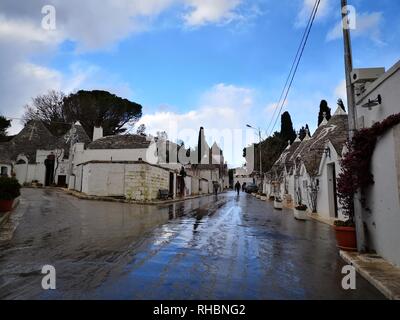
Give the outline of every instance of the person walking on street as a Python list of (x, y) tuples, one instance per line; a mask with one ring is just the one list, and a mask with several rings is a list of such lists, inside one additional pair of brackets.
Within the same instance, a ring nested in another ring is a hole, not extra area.
[(213, 184), (214, 190), (214, 194), (217, 196), (219, 188), (219, 183), (218, 182), (214, 182)]
[(239, 195), (241, 186), (238, 180), (235, 185), (235, 188), (237, 192), (237, 195)]

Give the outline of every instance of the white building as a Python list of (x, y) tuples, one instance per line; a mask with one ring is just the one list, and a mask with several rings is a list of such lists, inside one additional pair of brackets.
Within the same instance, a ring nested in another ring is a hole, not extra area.
[[(229, 185), (227, 170), (222, 151), (215, 142), (210, 149), (203, 138), (200, 145), (202, 164), (195, 163), (198, 155), (170, 141), (142, 135), (117, 135), (103, 137), (103, 131), (101, 127), (94, 128), (93, 141), (89, 139), (82, 126), (78, 123), (74, 124), (66, 134), (60, 137), (54, 137), (40, 121), (30, 121), (21, 131), (18, 135), (5, 142), (0, 143), (0, 164), (1, 174), (10, 176), (14, 174), (21, 184), (39, 183), (45, 186), (53, 185), (66, 186), (70, 189), (90, 195), (116, 197), (142, 201), (155, 199), (159, 197), (159, 191), (164, 190), (173, 198), (214, 192), (214, 184), (218, 183), (220, 191)], [(201, 127), (200, 134), (204, 139), (204, 129)]]
[(255, 182), (254, 178), (250, 174), (245, 166), (237, 168), (234, 169), (233, 180), (233, 187), (238, 181), (242, 187), (244, 183), (247, 185), (251, 184)]
[(292, 145), (288, 145), (267, 175), (265, 189), (268, 196), (273, 196), (278, 197), (284, 200), (284, 205), (288, 207), (292, 207), (301, 203), (307, 205), (309, 212), (314, 214), (327, 221), (332, 222), (337, 219), (345, 220), (340, 207), (336, 194), (336, 180), (340, 171), (340, 161), (342, 154), (348, 135), (348, 116), (340, 106), (328, 122), (325, 118), (312, 136), (307, 133), (305, 138), (301, 142), (298, 137)]
[[(396, 125), (379, 138), (373, 154), (371, 168), (374, 178), (374, 184), (369, 187), (365, 194), (366, 204), (363, 214), (367, 244), (369, 250), (373, 250), (389, 261), (400, 266), (400, 150), (400, 126)], [(366, 82), (360, 79), (356, 85), (361, 88), (356, 99), (358, 124), (358, 128), (368, 128), (392, 115), (400, 113), (400, 60), (390, 69), (373, 82)], [(379, 105), (378, 97), (382, 98)]]
[[(3, 174), (10, 176), (14, 174), (21, 184), (36, 182), (45, 186), (54, 185), (64, 186), (67, 185), (67, 178), (69, 150), (70, 144), (68, 134), (58, 137), (51, 134), (41, 121), (30, 121), (25, 126), (18, 134), (6, 142), (0, 143), (0, 166)], [(90, 141), (83, 128), (78, 123), (74, 130), (75, 134), (75, 140), (84, 144)]]

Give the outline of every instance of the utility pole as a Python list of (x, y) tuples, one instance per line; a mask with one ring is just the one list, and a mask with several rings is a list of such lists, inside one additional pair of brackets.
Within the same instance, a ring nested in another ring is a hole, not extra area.
[[(344, 49), (345, 70), (348, 111), (349, 135), (350, 140), (353, 138), (354, 132), (357, 128), (357, 115), (355, 99), (355, 93), (353, 84), (352, 83), (351, 74), (353, 67), (351, 41), (348, 19), (347, 0), (341, 0), (341, 9), (343, 29)], [(360, 199), (360, 192), (358, 191), (354, 196), (354, 214), (357, 238), (357, 246), (359, 252), (366, 252), (366, 247), (364, 229), (362, 214), (362, 209)]]
[(263, 180), (262, 177), (262, 160), (261, 145), (262, 140), (261, 137), (261, 130), (259, 127), (258, 131), (259, 135), (259, 153), (260, 169), (260, 174), (261, 180)]

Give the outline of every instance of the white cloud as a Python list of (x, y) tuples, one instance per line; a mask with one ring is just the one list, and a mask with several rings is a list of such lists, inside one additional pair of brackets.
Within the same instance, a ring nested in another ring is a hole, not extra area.
[[(54, 0), (47, 1), (41, 0), (20, 1), (10, 0), (1, 0), (0, 5), (0, 50), (1, 54), (0, 69), (0, 113), (10, 116), (20, 116), (24, 105), (30, 102), (31, 97), (44, 93), (50, 89), (60, 89), (68, 92), (83, 88), (88, 89), (92, 88), (111, 89), (116, 93), (129, 98), (133, 96), (133, 92), (129, 85), (120, 80), (115, 76), (107, 74), (96, 66), (78, 63), (71, 66), (69, 72), (63, 74), (56, 70), (31, 62), (31, 57), (37, 57), (50, 56), (56, 52), (60, 44), (67, 40), (73, 41), (77, 46), (77, 52), (107, 49), (134, 33), (148, 29), (155, 18), (173, 6), (179, 6), (185, 13), (182, 23), (192, 26), (213, 23), (225, 23), (241, 17), (236, 11), (242, 0), (129, 0), (102, 0), (100, 5), (99, 0), (72, 0), (68, 1)], [(44, 16), (41, 12), (42, 7), (48, 4), (53, 5), (56, 10), (56, 30), (47, 31), (41, 28), (41, 21)], [(254, 5), (248, 13), (254, 15)]]
[(243, 148), (249, 143), (254, 141), (254, 133), (250, 130), (246, 130), (246, 124), (252, 121), (255, 106), (254, 99), (255, 93), (253, 89), (233, 85), (229, 85), (220, 83), (214, 86), (209, 90), (203, 94), (197, 106), (186, 112), (182, 113), (163, 111), (143, 115), (138, 125), (145, 124), (148, 133), (155, 135), (157, 131), (167, 131), (170, 140), (182, 139), (189, 146), (193, 146), (197, 143), (198, 131), (201, 125), (205, 128), (206, 138), (210, 144), (215, 140), (222, 147), (226, 161), (231, 165), (241, 165), (244, 160), (241, 156)]
[[(384, 44), (381, 38), (381, 25), (383, 21), (383, 14), (380, 12), (374, 12), (372, 13), (362, 13), (357, 15), (356, 22), (356, 28), (350, 32), (355, 37), (364, 36), (368, 37), (372, 40), (377, 44), (380, 45)], [(342, 36), (342, 23), (341, 21), (327, 33), (326, 40), (329, 41), (340, 39)]]
[(7, 19), (4, 15), (0, 15), (0, 41), (7, 41), (11, 40), (19, 43), (23, 42), (36, 43), (58, 43), (61, 39), (60, 34), (56, 32), (48, 32), (40, 28), (31, 21), (25, 20)]
[(241, 4), (242, 0), (187, 0), (185, 1), (190, 10), (188, 13), (184, 15), (184, 20), (188, 26), (199, 26), (210, 23), (225, 23), (240, 18), (240, 15), (234, 10)]
[(345, 105), (347, 100), (347, 95), (346, 82), (344, 78), (337, 86), (334, 91), (334, 93), (337, 99), (340, 98), (344, 101)]
[[(303, 2), (300, 10), (296, 18), (295, 23), (295, 27), (299, 28), (302, 27), (306, 26), (316, 1), (314, 0), (302, 0)], [(331, 0), (321, 0), (316, 17), (316, 21), (326, 17), (329, 13), (331, 9)]]

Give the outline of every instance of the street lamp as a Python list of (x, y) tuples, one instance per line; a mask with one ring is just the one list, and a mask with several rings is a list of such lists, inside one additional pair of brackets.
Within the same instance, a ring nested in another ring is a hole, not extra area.
[(253, 129), (257, 131), (258, 131), (259, 137), (259, 162), (260, 162), (259, 164), (260, 176), (262, 176), (262, 164), (261, 160), (262, 162), (261, 147), (261, 130), (260, 128), (256, 128), (248, 124), (246, 126), (249, 128)]

